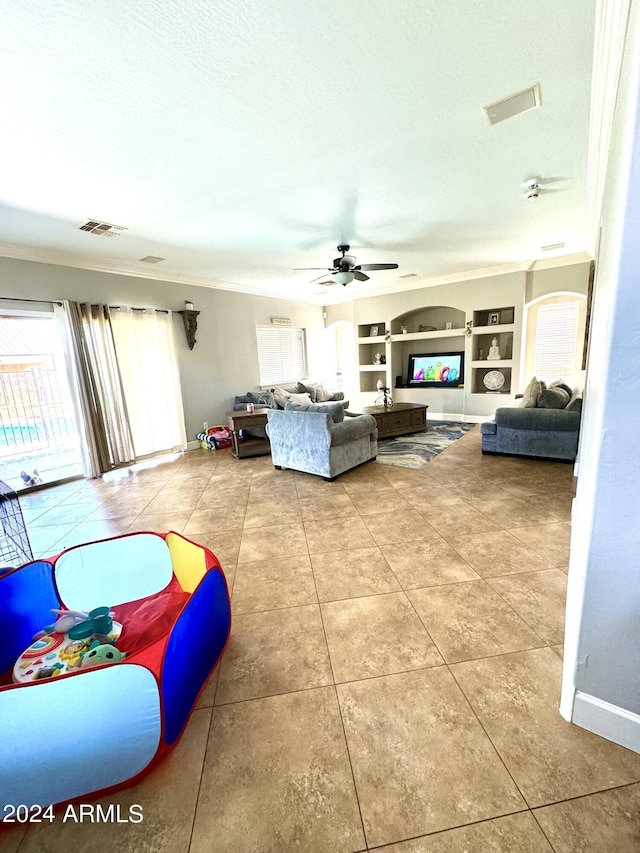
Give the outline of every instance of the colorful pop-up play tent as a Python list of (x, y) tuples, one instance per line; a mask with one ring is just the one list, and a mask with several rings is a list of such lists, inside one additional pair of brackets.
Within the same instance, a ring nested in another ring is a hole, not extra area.
[[(0, 788), (3, 804), (44, 805), (109, 791), (136, 781), (179, 739), (201, 691), (224, 650), (230, 631), (230, 607), (226, 580), (216, 557), (207, 549), (173, 532), (166, 534), (136, 533), (70, 548), (51, 560), (34, 561), (0, 576), (0, 723), (2, 730), (2, 759), (0, 763)], [(123, 661), (25, 683), (12, 683), (13, 667), (36, 633), (54, 620), (52, 609), (87, 611), (108, 604), (123, 627), (117, 647), (128, 654)]]

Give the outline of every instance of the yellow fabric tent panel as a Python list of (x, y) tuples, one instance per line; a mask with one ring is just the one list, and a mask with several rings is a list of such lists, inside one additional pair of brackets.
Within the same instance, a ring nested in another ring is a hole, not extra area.
[(173, 571), (184, 592), (193, 593), (206, 572), (206, 561), (205, 552), (202, 547), (186, 540), (178, 534), (171, 532), (166, 535), (166, 543), (169, 549), (173, 566)]

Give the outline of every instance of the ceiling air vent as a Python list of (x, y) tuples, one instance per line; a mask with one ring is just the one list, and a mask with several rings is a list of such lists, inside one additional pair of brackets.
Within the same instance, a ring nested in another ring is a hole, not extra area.
[(79, 230), (85, 231), (100, 236), (116, 236), (128, 229), (125, 227), (106, 223), (96, 220), (89, 220), (79, 226)]
[(535, 85), (512, 95), (504, 99), (489, 105), (482, 108), (488, 122), (492, 125), (520, 114), (539, 106), (541, 102), (540, 89), (539, 83)]
[(407, 273), (409, 274), (400, 275), (399, 278), (402, 278), (417, 277), (417, 274), (415, 273)]
[(155, 264), (161, 262), (165, 260), (165, 258), (154, 256), (146, 256), (138, 260), (146, 263)]

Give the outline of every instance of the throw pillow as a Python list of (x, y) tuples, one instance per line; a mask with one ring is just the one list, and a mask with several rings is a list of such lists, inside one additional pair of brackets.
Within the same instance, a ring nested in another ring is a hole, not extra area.
[(322, 403), (331, 401), (334, 399), (334, 395), (328, 391), (322, 383), (319, 383), (316, 389), (316, 403)]
[(248, 402), (254, 403), (256, 407), (278, 408), (274, 397), (273, 393), (269, 391), (265, 391), (261, 392), (247, 392)]
[(570, 401), (570, 395), (562, 387), (556, 386), (541, 391), (537, 399), (537, 406), (541, 408), (556, 409), (564, 409)]
[(311, 402), (314, 403), (317, 401), (317, 383), (308, 383), (298, 382), (297, 391), (298, 394), (308, 393), (311, 399)]
[(272, 391), (273, 396), (278, 407), (284, 409), (287, 401), (291, 395), (288, 391), (278, 386), (276, 386)]
[(534, 376), (523, 392), (523, 404), (524, 408), (529, 408), (536, 407), (539, 394), (546, 386)]
[(576, 388), (573, 392), (570, 400), (566, 408), (567, 411), (571, 411), (576, 412), (579, 414), (581, 413), (582, 405), (582, 393), (580, 389)]
[(560, 380), (556, 380), (548, 386), (550, 389), (555, 388), (560, 388), (564, 390), (568, 394), (570, 399), (573, 392), (570, 387)]
[(287, 402), (294, 403), (300, 405), (308, 405), (312, 404), (311, 396), (307, 393), (290, 394)]

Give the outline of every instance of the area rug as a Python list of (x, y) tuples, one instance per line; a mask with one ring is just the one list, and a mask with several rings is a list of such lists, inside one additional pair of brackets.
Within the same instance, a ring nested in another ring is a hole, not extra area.
[(379, 440), (377, 461), (384, 464), (408, 468), (420, 468), (473, 428), (476, 424), (429, 420), (427, 424), (427, 431), (423, 433)]

